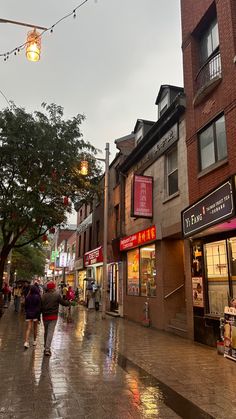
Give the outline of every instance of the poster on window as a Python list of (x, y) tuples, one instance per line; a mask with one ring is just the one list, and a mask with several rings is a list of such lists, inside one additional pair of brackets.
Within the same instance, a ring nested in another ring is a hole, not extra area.
[(138, 296), (139, 294), (139, 286), (140, 288), (139, 279), (139, 249), (135, 249), (130, 251), (127, 253), (127, 294), (129, 295)]
[(193, 300), (193, 306), (196, 307), (204, 307), (203, 288), (203, 281), (202, 277), (192, 277), (192, 282)]
[(153, 177), (149, 176), (142, 176), (134, 175), (133, 179), (132, 202), (132, 206), (131, 215), (132, 217), (151, 218), (153, 217)]
[(236, 361), (236, 308), (232, 307), (225, 307), (224, 312), (224, 356), (233, 360)]

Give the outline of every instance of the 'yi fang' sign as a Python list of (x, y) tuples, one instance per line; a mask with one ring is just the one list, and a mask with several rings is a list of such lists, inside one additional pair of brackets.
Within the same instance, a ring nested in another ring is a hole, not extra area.
[(204, 198), (182, 212), (182, 223), (183, 233), (184, 237), (188, 237), (194, 234), (203, 229), (223, 221), (233, 215), (234, 211), (234, 205), (232, 189), (232, 181), (228, 181), (222, 185)]

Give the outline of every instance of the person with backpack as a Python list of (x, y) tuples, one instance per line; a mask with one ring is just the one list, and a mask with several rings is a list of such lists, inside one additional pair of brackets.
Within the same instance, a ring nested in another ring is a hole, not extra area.
[(26, 321), (27, 325), (25, 333), (25, 339), (24, 348), (27, 349), (29, 348), (29, 340), (32, 327), (33, 325), (33, 333), (34, 335), (33, 346), (36, 346), (37, 340), (36, 342), (37, 336), (37, 328), (40, 316), (41, 308), (41, 299), (39, 289), (37, 286), (33, 285), (29, 288), (29, 292), (25, 298), (25, 313)]

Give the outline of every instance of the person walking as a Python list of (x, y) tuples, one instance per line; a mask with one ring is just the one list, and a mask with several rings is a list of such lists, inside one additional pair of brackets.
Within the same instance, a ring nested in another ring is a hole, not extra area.
[(20, 305), (22, 293), (22, 286), (18, 284), (15, 284), (17, 285), (13, 288), (13, 292), (14, 302), (15, 312), (17, 312), (18, 313), (20, 309)]
[(64, 306), (70, 306), (70, 302), (65, 299), (63, 299), (59, 292), (56, 291), (55, 287), (55, 283), (51, 281), (47, 283), (47, 291), (42, 297), (42, 308), (41, 308), (44, 326), (44, 356), (51, 356), (51, 344), (53, 337), (54, 332), (58, 317), (59, 306), (60, 304)]
[(40, 314), (41, 310), (41, 299), (39, 289), (36, 285), (32, 285), (29, 290), (28, 294), (25, 299), (25, 311), (26, 321), (27, 325), (25, 333), (25, 339), (24, 348), (27, 349), (29, 348), (29, 340), (32, 327), (33, 324), (33, 327), (34, 338), (33, 345), (35, 346), (37, 342), (36, 343), (37, 335), (37, 328)]
[(9, 287), (7, 283), (4, 283), (4, 285), (2, 289), (2, 291), (4, 298), (4, 308), (8, 308), (8, 303), (9, 299), (8, 301), (9, 295)]

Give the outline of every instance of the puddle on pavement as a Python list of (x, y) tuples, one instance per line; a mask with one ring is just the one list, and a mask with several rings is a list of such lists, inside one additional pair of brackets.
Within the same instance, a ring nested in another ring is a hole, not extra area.
[(118, 364), (128, 375), (127, 382), (128, 380), (128, 386), (132, 392), (136, 403), (142, 404), (144, 417), (146, 413), (158, 414), (160, 404), (163, 403), (183, 419), (213, 419), (215, 418), (196, 405), (156, 378), (121, 354), (114, 351), (110, 347), (107, 349), (103, 349), (103, 351), (113, 362)]

